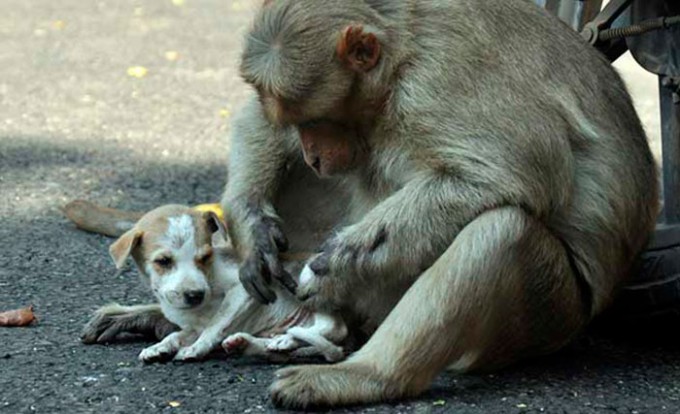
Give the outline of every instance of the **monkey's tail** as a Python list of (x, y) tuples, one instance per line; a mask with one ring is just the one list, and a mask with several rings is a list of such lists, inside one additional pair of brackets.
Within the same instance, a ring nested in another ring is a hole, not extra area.
[(75, 200), (60, 208), (66, 217), (70, 220), (79, 228), (86, 231), (113, 237), (119, 237), (134, 226), (137, 221), (142, 217), (144, 213), (127, 211), (103, 207), (85, 200)]

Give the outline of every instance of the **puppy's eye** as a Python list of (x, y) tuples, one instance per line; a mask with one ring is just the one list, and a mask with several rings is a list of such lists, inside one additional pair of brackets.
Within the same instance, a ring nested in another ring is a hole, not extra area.
[(211, 251), (209, 251), (196, 259), (198, 262), (202, 264), (206, 264), (211, 260), (213, 256), (213, 252)]
[(172, 258), (166, 256), (162, 256), (154, 260), (154, 263), (159, 266), (165, 268), (170, 267), (172, 264)]

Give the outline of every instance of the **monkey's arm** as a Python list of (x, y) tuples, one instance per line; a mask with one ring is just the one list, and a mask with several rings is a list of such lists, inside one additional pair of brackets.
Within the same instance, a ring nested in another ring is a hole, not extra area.
[(271, 303), (277, 298), (269, 286), (272, 278), (278, 280), (289, 290), (294, 291), (296, 287), (295, 282), (283, 269), (278, 259), (278, 253), (287, 249), (287, 240), (280, 227), (280, 221), (272, 203), (285, 172), (286, 164), (295, 152), (296, 139), (292, 130), (275, 127), (265, 118), (260, 104), (254, 97), (247, 104), (233, 123), (228, 170), (228, 180), (222, 200), (231, 241), (238, 250), (243, 262), (240, 272), (240, 279), (249, 294), (262, 303)]
[(362, 283), (378, 283), (385, 287), (411, 281), (434, 263), (451, 243), (463, 227), (482, 212), (502, 205), (520, 203), (512, 194), (499, 192), (475, 183), (443, 176), (430, 175), (411, 181), (400, 190), (379, 204), (357, 223), (345, 228), (325, 244), (320, 255), (313, 259), (308, 265), (317, 277), (311, 282), (299, 287), (298, 294), (301, 299), (311, 299), (314, 306), (340, 305), (352, 297), (352, 290), (360, 287)]

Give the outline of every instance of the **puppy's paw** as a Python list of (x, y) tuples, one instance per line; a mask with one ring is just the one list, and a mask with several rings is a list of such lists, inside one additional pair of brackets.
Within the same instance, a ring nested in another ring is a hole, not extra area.
[(288, 334), (282, 334), (284, 335), (279, 335), (271, 339), (271, 340), (265, 349), (269, 352), (287, 352), (292, 351), (300, 347), (300, 343), (292, 336)]
[(146, 363), (162, 362), (170, 360), (175, 354), (175, 350), (161, 343), (144, 349), (139, 355), (138, 359), (143, 362)]
[(198, 361), (203, 359), (211, 352), (211, 348), (197, 342), (197, 343), (179, 350), (173, 359), (174, 361), (187, 362), (193, 362)]
[(222, 343), (223, 348), (227, 354), (236, 354), (244, 352), (250, 344), (250, 335), (243, 333), (237, 333), (231, 335), (225, 339)]

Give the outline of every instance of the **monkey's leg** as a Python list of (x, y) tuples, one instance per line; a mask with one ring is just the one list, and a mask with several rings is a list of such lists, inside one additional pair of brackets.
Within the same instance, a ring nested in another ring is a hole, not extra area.
[(412, 286), (365, 346), (343, 363), (327, 366), (305, 366), (283, 369), (277, 373), (278, 380), (271, 387), (272, 398), (277, 405), (291, 407), (368, 403), (417, 395), (426, 389), (437, 374), (448, 366), (463, 371), (494, 368), (524, 357), (554, 351), (568, 343), (586, 322), (584, 298), (563, 246), (545, 227), (519, 209), (508, 207), (485, 212), (465, 227), (445, 253)]
[(412, 180), (399, 190), (373, 208), (358, 222), (344, 228), (325, 243), (320, 254), (310, 261), (307, 269), (316, 276), (307, 283), (302, 283), (297, 292), (298, 297), (317, 309), (331, 310), (344, 306), (352, 306), (353, 292), (367, 285), (385, 290), (408, 286), (412, 283), (444, 253), (461, 230), (482, 212), (506, 203), (505, 199), (513, 199), (513, 195), (484, 188), (473, 182), (437, 176), (423, 175)]
[(148, 305), (126, 306), (111, 304), (99, 308), (84, 328), (81, 337), (82, 342), (88, 344), (112, 342), (118, 334), (125, 333), (140, 334), (160, 340), (179, 329), (164, 317), (159, 305), (155, 304)]

